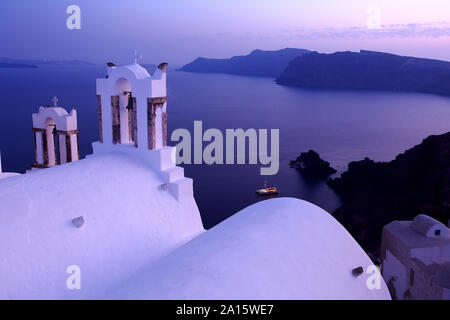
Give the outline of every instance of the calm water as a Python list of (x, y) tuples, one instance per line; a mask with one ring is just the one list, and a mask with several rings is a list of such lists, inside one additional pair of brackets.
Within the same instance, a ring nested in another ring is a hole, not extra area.
[[(419, 143), (428, 135), (445, 133), (450, 130), (450, 98), (422, 94), (348, 91), (308, 90), (284, 87), (275, 84), (272, 79), (243, 77), (227, 75), (186, 73), (170, 70), (168, 75), (169, 115), (169, 132), (177, 128), (193, 129), (193, 120), (203, 120), (203, 130), (210, 128), (256, 128), (280, 128), (280, 169), (277, 175), (268, 178), (269, 183), (281, 188), (281, 195), (302, 198), (318, 205), (330, 212), (339, 205), (339, 199), (323, 182), (306, 180), (294, 169), (289, 168), (288, 162), (302, 152), (312, 148), (341, 172), (345, 169), (349, 161), (360, 160), (367, 156), (380, 161), (391, 161), (397, 154)], [(0, 146), (5, 171), (24, 172), (33, 163), (34, 151), (31, 118), (31, 112), (37, 112), (40, 105), (51, 104), (51, 98), (57, 94), (61, 105), (67, 109), (76, 106), (78, 111), (80, 154), (84, 156), (92, 152), (90, 143), (98, 139), (95, 88), (95, 78), (104, 76), (104, 67), (43, 67), (38, 69), (0, 69), (1, 114), (0, 119)], [(200, 209), (205, 227), (209, 228), (242, 208), (259, 200), (254, 191), (263, 184), (264, 178), (259, 175), (259, 165), (185, 165), (185, 175), (194, 178), (195, 196)]]

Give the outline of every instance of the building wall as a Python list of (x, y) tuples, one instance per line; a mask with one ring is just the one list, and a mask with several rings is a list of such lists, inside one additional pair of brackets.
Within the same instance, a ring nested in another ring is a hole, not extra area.
[(408, 288), (407, 277), (407, 269), (405, 265), (398, 259), (387, 249), (385, 253), (385, 258), (383, 261), (383, 266), (382, 273), (383, 277), (389, 288), (393, 299), (402, 299), (404, 294)]
[(426, 299), (429, 300), (439, 300), (443, 298), (443, 288), (432, 280), (427, 272), (425, 271), (426, 265), (420, 261), (416, 259), (411, 259), (410, 270), (413, 270), (414, 274), (413, 285), (410, 287), (411, 299), (422, 300)]
[(426, 264), (437, 263), (442, 263), (450, 261), (450, 243), (449, 245), (436, 247), (419, 248), (415, 248), (411, 250), (411, 257), (415, 257), (422, 261)]
[(411, 248), (405, 243), (396, 237), (392, 230), (395, 230), (395, 225), (388, 225), (383, 228), (381, 250), (381, 256), (383, 263), (382, 274), (385, 281), (392, 292), (393, 299), (442, 299), (449, 298), (448, 289), (443, 288), (440, 284), (433, 280), (430, 265), (437, 263), (442, 263), (450, 261), (450, 244), (446, 245), (437, 243), (435, 247), (431, 246), (420, 248)]
[(410, 251), (409, 247), (402, 243), (403, 242), (398, 241), (394, 234), (393, 234), (385, 227), (382, 232), (381, 255), (381, 259), (384, 260), (385, 258), (385, 253), (387, 249), (394, 255), (404, 264), (410, 256)]
[(443, 289), (442, 298), (444, 300), (450, 300), (450, 290), (449, 288), (445, 288)]

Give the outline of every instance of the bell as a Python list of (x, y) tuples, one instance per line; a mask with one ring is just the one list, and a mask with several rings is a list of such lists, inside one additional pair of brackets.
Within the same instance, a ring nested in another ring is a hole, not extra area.
[(131, 110), (133, 110), (133, 98), (131, 92), (129, 94), (128, 104), (126, 108), (126, 109)]
[(57, 135), (57, 132), (56, 125), (53, 129), (52, 133), (53, 135)]

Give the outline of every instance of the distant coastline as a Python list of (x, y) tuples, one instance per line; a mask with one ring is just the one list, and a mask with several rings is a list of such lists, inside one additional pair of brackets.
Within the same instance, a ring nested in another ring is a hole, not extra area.
[(1, 63), (0, 61), (0, 68), (38, 68), (38, 66), (37, 65), (33, 65), (17, 63)]
[(402, 56), (387, 53), (362, 50), (358, 52), (338, 52), (331, 54), (323, 54), (315, 52), (293, 59), (289, 65), (281, 75), (277, 77), (276, 82), (283, 85), (323, 89), (351, 89), (416, 92), (427, 93), (450, 96), (450, 62), (436, 60)]
[(236, 56), (229, 59), (213, 59), (199, 58), (179, 69), (182, 71), (204, 73), (219, 73), (252, 76), (262, 76), (275, 78), (277, 84), (297, 87), (321, 89), (337, 89), (341, 90), (350, 89), (415, 92), (427, 93), (450, 96), (450, 62), (438, 60), (403, 56), (387, 53), (362, 50), (358, 52), (338, 52), (330, 54), (324, 54), (303, 49), (292, 49), (288, 48), (276, 51), (269, 51), (255, 50), (247, 56)]
[(64, 65), (81, 66), (94, 66), (95, 64), (86, 61), (80, 60), (36, 60), (5, 58), (0, 58), (0, 68), (37, 68), (41, 66), (60, 66)]
[(273, 51), (253, 50), (250, 54), (242, 56), (235, 56), (228, 59), (213, 59), (200, 57), (190, 63), (185, 65), (177, 70), (181, 71), (201, 73), (219, 73), (241, 75), (245, 76), (266, 77), (274, 78), (283, 72), (283, 71), (294, 58), (299, 57), (310, 52), (311, 51), (304, 49), (286, 48), (281, 50)]

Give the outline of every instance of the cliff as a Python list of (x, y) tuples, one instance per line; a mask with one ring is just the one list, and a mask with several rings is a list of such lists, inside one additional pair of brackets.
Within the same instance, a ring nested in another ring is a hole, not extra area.
[(181, 71), (204, 73), (223, 73), (249, 76), (268, 77), (278, 77), (288, 65), (291, 60), (304, 54), (310, 52), (310, 51), (303, 49), (286, 48), (281, 50), (273, 51), (254, 50), (249, 55), (241, 56), (237, 56), (227, 59), (217, 59), (199, 58), (179, 69)]
[(450, 132), (442, 135), (428, 137), (420, 144), (399, 155), (392, 162), (375, 162), (367, 158), (361, 161), (351, 162), (348, 167), (348, 171), (344, 172), (340, 178), (329, 179), (327, 184), (341, 196), (343, 205), (332, 213), (341, 222), (364, 248), (376, 255), (380, 244), (382, 227), (393, 220), (412, 220), (417, 215), (421, 213), (429, 215), (446, 224), (450, 216)]
[(359, 89), (420, 92), (444, 95), (450, 95), (450, 62), (402, 56), (391, 54), (361, 50), (360, 52), (338, 52), (331, 54), (322, 54), (315, 52), (293, 59), (286, 69), (276, 80), (278, 84), (311, 88), (352, 89)]

